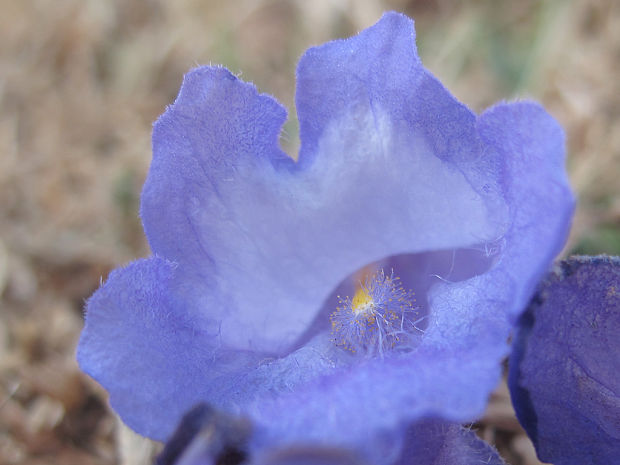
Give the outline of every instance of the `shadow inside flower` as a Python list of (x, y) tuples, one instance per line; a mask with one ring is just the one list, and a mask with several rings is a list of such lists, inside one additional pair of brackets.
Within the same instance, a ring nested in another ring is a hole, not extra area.
[[(351, 302), (359, 291), (367, 287), (366, 283), (379, 273), (391, 276), (398, 281), (404, 291), (411, 294), (409, 314), (398, 314), (399, 318), (396, 326), (402, 331), (405, 320), (409, 320), (408, 329), (404, 329), (407, 343), (394, 344), (392, 348), (406, 351), (414, 349), (428, 326), (431, 319), (428, 295), (432, 287), (439, 282), (452, 283), (463, 281), (487, 272), (501, 257), (502, 243), (501, 240), (491, 243), (481, 244), (475, 247), (390, 256), (382, 260), (370, 263), (350, 275), (337, 286), (323, 304), (320, 312), (312, 323), (294, 344), (288, 354), (306, 345), (313, 337), (323, 332), (331, 332), (332, 339), (335, 344), (351, 351), (351, 341), (342, 341), (343, 328), (335, 324), (341, 322), (333, 317), (340, 307), (343, 313), (355, 313), (355, 309), (351, 308)], [(362, 332), (378, 326), (374, 317), (368, 325), (368, 318), (363, 323)], [(359, 351), (354, 349), (357, 356), (376, 355), (376, 350), (363, 350)], [(354, 319), (348, 323), (355, 324), (359, 319)]]

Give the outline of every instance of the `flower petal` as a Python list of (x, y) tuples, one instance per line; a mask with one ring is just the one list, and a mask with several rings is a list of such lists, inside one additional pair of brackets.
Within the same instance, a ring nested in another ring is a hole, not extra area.
[[(487, 244), (503, 234), (509, 221), (494, 170), (480, 156), (482, 147), (475, 133), (475, 117), (421, 67), (414, 48), (412, 21), (393, 13), (355, 38), (310, 50), (300, 62), (298, 88), (302, 146), (299, 165), (286, 158), (277, 147), (277, 134), (285, 113), (271, 98), (257, 94), (252, 85), (244, 84), (223, 69), (201, 68), (188, 74), (178, 99), (157, 122), (153, 135), (154, 159), (143, 193), (142, 216), (153, 252), (178, 264), (178, 294), (184, 296), (189, 312), (197, 315), (209, 308), (203, 323), (219, 331), (222, 343), (230, 348), (258, 350), (281, 355), (287, 353), (312, 322), (335, 286), (361, 267), (393, 255)], [(366, 76), (353, 94), (340, 94), (338, 89), (349, 89), (362, 72)], [(350, 99), (342, 108), (332, 107), (335, 100)], [(321, 92), (320, 106), (307, 104)], [(382, 70), (397, 67), (388, 77)], [(307, 124), (321, 127), (308, 131)], [(327, 76), (333, 67), (338, 73)], [(338, 86), (331, 85), (340, 76)]]
[(470, 465), (476, 463), (491, 465), (505, 465), (505, 463), (497, 453), (495, 449), (477, 437), (474, 432), (459, 425), (437, 420), (428, 419), (420, 421), (409, 427), (405, 438), (400, 460), (395, 465)]
[[(334, 120), (350, 115), (356, 116), (371, 113), (378, 137), (382, 136), (379, 109), (392, 120), (401, 121), (427, 140), (431, 152), (442, 159), (454, 158), (464, 151), (463, 142), (470, 142), (476, 116), (451, 96), (443, 87), (422, 65), (416, 51), (414, 26), (412, 20), (401, 14), (391, 12), (385, 14), (377, 24), (361, 32), (358, 36), (342, 40), (337, 40), (308, 50), (301, 59), (297, 71), (297, 86), (296, 105), (300, 122), (300, 136), (302, 143), (300, 157), (301, 163), (307, 163), (320, 153), (320, 140)], [(352, 156), (334, 152), (331, 156)]]
[(605, 257), (574, 257), (564, 262), (540, 285), (537, 296), (521, 319), (518, 334), (510, 361), (509, 385), (517, 416), (534, 443), (540, 460), (558, 465), (608, 464), (617, 462), (620, 451), (620, 379), (617, 374), (620, 363), (620, 346), (617, 341), (620, 330), (620, 259)]
[[(386, 454), (368, 454), (359, 449), (334, 448), (320, 443), (305, 442), (289, 443), (281, 441), (262, 448), (252, 447), (252, 436), (261, 437), (261, 431), (244, 419), (225, 415), (204, 404), (199, 404), (186, 413), (157, 460), (156, 465), (198, 465), (215, 462), (242, 460), (253, 465), (332, 465), (377, 464), (384, 463), (392, 465), (467, 465), (474, 463), (484, 463), (488, 465), (505, 465), (495, 449), (477, 437), (473, 431), (456, 424), (429, 418), (403, 428), (399, 433), (402, 437), (402, 444), (393, 440), (394, 448)], [(376, 449), (378, 445), (386, 440), (379, 435), (375, 438), (367, 437), (367, 450)]]
[[(433, 310), (432, 323), (426, 335), (427, 340), (436, 339), (438, 344), (448, 339), (452, 345), (462, 342), (469, 346), (475, 339), (483, 338), (496, 347), (495, 354), (501, 358), (505, 353), (506, 330), (500, 330), (507, 318), (513, 323), (524, 309), (536, 285), (548, 268), (553, 259), (561, 250), (567, 237), (574, 208), (574, 198), (570, 189), (564, 167), (564, 134), (556, 121), (537, 104), (529, 102), (496, 105), (479, 116), (477, 125), (480, 137), (486, 142), (484, 157), (496, 164), (496, 170), (501, 173), (500, 186), (509, 207), (510, 225), (496, 246), (501, 248), (498, 263), (488, 272), (459, 283), (447, 283), (436, 286), (430, 298)], [(466, 321), (475, 314), (474, 320)]]
[[(298, 67), (296, 104), (300, 123), (301, 148), (299, 162), (316, 178), (332, 182), (330, 197), (346, 207), (339, 210), (343, 226), (353, 227), (376, 243), (389, 242), (393, 244), (391, 253), (373, 257), (371, 261), (390, 255), (461, 247), (484, 243), (501, 235), (506, 226), (505, 206), (495, 185), (494, 174), (480, 158), (482, 146), (476, 135), (474, 114), (451, 95), (421, 64), (416, 51), (413, 21), (398, 13), (386, 13), (377, 24), (348, 39), (335, 41), (308, 50), (301, 59)], [(483, 171), (486, 175), (483, 184), (480, 175)]]
[(186, 311), (202, 318), (211, 331), (218, 330), (225, 343), (245, 348), (260, 346), (273, 350), (285, 345), (297, 326), (302, 326), (313, 316), (298, 312), (276, 312), (272, 318), (255, 309), (268, 310), (273, 302), (280, 302), (283, 307), (291, 304), (291, 293), (282, 293), (280, 283), (290, 279), (290, 267), (272, 268), (273, 251), (283, 245), (277, 257), (289, 252), (292, 261), (296, 256), (285, 241), (280, 242), (278, 228), (286, 212), (279, 211), (277, 173), (293, 163), (278, 147), (278, 134), (286, 116), (285, 110), (271, 97), (258, 94), (254, 86), (242, 82), (223, 68), (202, 67), (187, 73), (177, 100), (155, 124), (153, 135), (153, 159), (142, 195), (141, 213), (147, 237), (154, 253), (178, 265), (175, 289), (185, 299)]
[(159, 257), (134, 262), (126, 267), (112, 272), (107, 281), (87, 302), (85, 327), (79, 342), (77, 356), (81, 368), (109, 390), (111, 406), (118, 412), (125, 423), (145, 436), (160, 440), (166, 439), (183, 413), (196, 403), (210, 397), (216, 379), (226, 373), (226, 379), (234, 379), (235, 374), (257, 364), (258, 360), (245, 353), (230, 354), (217, 347), (217, 337), (204, 331), (180, 309), (168, 287), (176, 271), (173, 265)]
[(246, 410), (265, 432), (261, 439), (267, 445), (280, 441), (297, 442), (305, 440), (347, 448), (359, 448), (362, 454), (380, 463), (394, 450), (395, 430), (405, 422), (413, 422), (431, 416), (457, 422), (472, 420), (479, 416), (487, 402), (489, 386), (494, 387), (498, 378), (497, 361), (480, 347), (464, 352), (434, 349), (423, 344), (411, 355), (370, 360), (346, 369), (341, 368), (330, 376), (325, 375), (300, 386), (290, 393), (282, 392), (276, 399), (265, 396), (246, 407)]
[[(494, 105), (480, 116), (477, 125), (480, 136), (486, 144), (487, 150), (485, 156), (502, 161), (500, 185), (510, 209), (510, 225), (504, 237), (506, 249), (497, 272), (505, 274), (505, 280), (510, 280), (513, 293), (508, 300), (507, 311), (513, 322), (519, 317), (534, 291), (537, 284), (547, 270), (554, 257), (558, 255), (566, 242), (575, 206), (575, 200), (570, 188), (565, 166), (564, 132), (555, 119), (534, 101)], [(489, 274), (489, 284), (496, 276)]]

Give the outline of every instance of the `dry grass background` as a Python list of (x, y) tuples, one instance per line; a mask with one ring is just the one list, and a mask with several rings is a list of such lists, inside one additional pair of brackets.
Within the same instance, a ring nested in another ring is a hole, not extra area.
[[(125, 460), (114, 420), (107, 410), (104, 392), (79, 373), (73, 356), (82, 321), (82, 304), (111, 268), (148, 253), (137, 214), (140, 189), (150, 161), (150, 124), (175, 97), (184, 72), (197, 64), (222, 63), (293, 109), (295, 63), (305, 47), (350, 35), (375, 22), (384, 10), (395, 9), (412, 15), (416, 21), (419, 49), (424, 62), (460, 100), (478, 112), (496, 100), (529, 97), (542, 101), (567, 130), (570, 175), (580, 201), (567, 252), (620, 254), (620, 4), (612, 0), (480, 1), (242, 0), (132, 0), (0, 0), (0, 464), (110, 464)], [(537, 463), (510, 410), (504, 386), (494, 396), (484, 420), (476, 426), (484, 437), (495, 442), (512, 465)], [(292, 115), (283, 143), (290, 152), (296, 150), (296, 123)]]

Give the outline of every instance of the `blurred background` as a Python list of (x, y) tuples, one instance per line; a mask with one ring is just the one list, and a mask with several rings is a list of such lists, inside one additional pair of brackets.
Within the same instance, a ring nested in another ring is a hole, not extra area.
[[(139, 463), (151, 448), (118, 427), (107, 409), (105, 392), (79, 372), (73, 356), (81, 328), (83, 303), (112, 268), (149, 253), (138, 217), (139, 195), (150, 161), (150, 125), (174, 99), (185, 71), (199, 64), (222, 64), (287, 105), (292, 117), (285, 127), (284, 148), (293, 154), (298, 146), (294, 108), (295, 64), (306, 47), (353, 34), (377, 21), (383, 11), (391, 9), (407, 13), (416, 20), (418, 47), (424, 64), (463, 102), (477, 112), (500, 99), (533, 98), (541, 101), (566, 129), (570, 176), (580, 201), (566, 253), (620, 253), (620, 5), (615, 0), (480, 0), (476, 1), (350, 0), (0, 0), (0, 443), (0, 464), (88, 464)], [(499, 387), (483, 420), (474, 426), (483, 438), (495, 443), (512, 465), (536, 465), (532, 449), (512, 414), (505, 387)]]

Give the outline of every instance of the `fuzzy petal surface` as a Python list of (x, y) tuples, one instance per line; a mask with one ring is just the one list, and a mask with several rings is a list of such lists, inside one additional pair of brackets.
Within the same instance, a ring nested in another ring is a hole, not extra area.
[(510, 363), (509, 385), (517, 416), (535, 445), (540, 460), (558, 465), (602, 465), (616, 463), (620, 454), (620, 378), (617, 371), (620, 366), (620, 345), (617, 340), (620, 329), (620, 259), (607, 257), (574, 257), (562, 263), (541, 285), (527, 312), (522, 316)]
[[(296, 163), (278, 149), (278, 135), (286, 114), (279, 104), (221, 68), (201, 67), (187, 74), (177, 100), (156, 123), (153, 136), (154, 157), (142, 196), (141, 216), (155, 258), (137, 262), (113, 274), (88, 302), (86, 326), (77, 352), (81, 367), (110, 391), (112, 405), (132, 428), (156, 439), (167, 439), (183, 411), (200, 401), (251, 417), (263, 433), (252, 440), (257, 451), (288, 440), (357, 450), (381, 464), (402, 440), (398, 427), (431, 416), (453, 422), (468, 422), (481, 413), (500, 376), (500, 360), (506, 355), (509, 332), (540, 278), (564, 243), (574, 204), (564, 170), (563, 132), (541, 107), (533, 103), (500, 104), (478, 117), (460, 103), (421, 65), (415, 49), (413, 22), (392, 12), (358, 36), (310, 49), (301, 59), (298, 70), (297, 104), (302, 146)], [(378, 262), (390, 263), (419, 296), (425, 324), (415, 348), (374, 358), (355, 357), (335, 345), (329, 329), (330, 296), (358, 270)], [(432, 271), (447, 257), (447, 272)]]
[[(126, 267), (113, 271), (106, 282), (87, 302), (85, 326), (78, 347), (78, 361), (83, 370), (109, 389), (111, 405), (128, 425), (145, 436), (162, 440), (168, 437), (181, 415), (196, 403), (211, 396), (214, 389), (214, 381), (225, 373), (228, 380), (258, 363), (256, 356), (248, 353), (225, 353), (216, 344), (216, 340), (209, 334), (201, 331), (190, 317), (178, 307), (178, 301), (170, 292), (169, 286), (174, 277), (175, 265), (158, 257), (135, 261)], [(217, 353), (218, 363), (213, 363)]]
[(474, 464), (505, 465), (505, 463), (494, 448), (476, 436), (474, 432), (464, 428), (458, 424), (452, 424), (444, 421), (427, 419), (413, 424), (408, 428), (400, 458), (394, 465), (469, 465)]
[[(199, 68), (187, 74), (177, 100), (155, 124), (153, 136), (154, 157), (143, 192), (141, 214), (152, 252), (178, 264), (179, 287), (191, 312), (200, 313), (209, 308), (204, 324), (219, 332), (223, 344), (241, 349), (261, 350), (281, 355), (303, 334), (336, 284), (364, 265), (392, 255), (471, 246), (492, 241), (502, 235), (508, 223), (505, 205), (499, 197), (497, 181), (488, 175), (482, 185), (481, 173), (490, 171), (484, 164), (468, 168), (466, 164), (479, 157), (481, 148), (475, 134), (475, 117), (423, 69), (415, 52), (412, 21), (392, 13), (355, 38), (309, 50), (299, 64), (298, 104), (302, 144), (299, 164), (295, 164), (278, 149), (278, 135), (286, 113), (272, 98), (257, 93), (253, 86), (242, 82), (222, 68)], [(386, 75), (385, 69), (401, 67)]]

